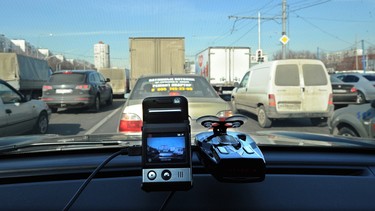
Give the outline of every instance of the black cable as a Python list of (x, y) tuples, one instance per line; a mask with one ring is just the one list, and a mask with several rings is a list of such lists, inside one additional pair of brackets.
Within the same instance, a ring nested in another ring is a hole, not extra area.
[(66, 211), (70, 209), (70, 208), (74, 203), (89, 183), (104, 166), (113, 159), (118, 156), (122, 154), (127, 154), (127, 149), (123, 149), (113, 154), (101, 163), (92, 173), (85, 181), (76, 192), (72, 198), (70, 200), (63, 210)]
[(174, 195), (175, 191), (171, 191), (168, 195), (167, 197), (160, 208), (159, 211), (163, 211), (168, 203), (172, 197)]

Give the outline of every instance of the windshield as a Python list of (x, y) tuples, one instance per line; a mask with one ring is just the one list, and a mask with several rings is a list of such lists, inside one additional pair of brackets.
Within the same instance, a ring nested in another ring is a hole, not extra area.
[[(316, 0), (312, 1), (290, 0), (240, 0), (236, 1), (160, 0), (121, 1), (117, 0), (60, 0), (50, 1), (2, 0), (0, 11), (0, 79), (15, 89), (10, 89), (1, 84), (0, 113), (0, 138), (50, 134), (66, 137), (100, 134), (140, 135), (143, 123), (142, 100), (152, 96), (185, 96), (189, 101), (189, 116), (194, 120), (203, 114), (227, 116), (240, 113), (248, 118), (245, 124), (234, 130), (248, 134), (263, 134), (269, 131), (306, 133), (345, 138), (355, 141), (359, 139), (375, 140), (375, 109), (371, 103), (375, 98), (374, 88), (375, 74), (375, 20), (374, 15), (375, 1), (371, 0)], [(283, 141), (260, 138), (259, 143), (265, 145), (282, 145)], [(332, 82), (352, 85), (332, 89)], [(331, 144), (316, 144), (320, 147), (338, 147)], [(194, 130), (208, 131), (203, 127), (194, 125)], [(289, 141), (288, 145), (301, 145), (299, 138), (297, 142)], [(355, 79), (345, 78), (354, 72)]]

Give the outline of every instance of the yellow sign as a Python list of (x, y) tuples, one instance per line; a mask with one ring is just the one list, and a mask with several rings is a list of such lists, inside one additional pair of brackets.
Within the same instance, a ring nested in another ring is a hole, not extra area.
[(285, 45), (288, 43), (289, 39), (286, 35), (284, 35), (280, 38), (280, 42), (284, 44)]

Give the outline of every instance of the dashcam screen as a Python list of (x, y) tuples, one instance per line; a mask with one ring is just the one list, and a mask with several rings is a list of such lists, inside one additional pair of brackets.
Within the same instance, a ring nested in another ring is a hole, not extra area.
[(186, 154), (185, 137), (183, 133), (176, 133), (174, 134), (149, 134), (147, 138), (147, 157), (146, 162), (151, 163), (182, 163), (186, 162)]

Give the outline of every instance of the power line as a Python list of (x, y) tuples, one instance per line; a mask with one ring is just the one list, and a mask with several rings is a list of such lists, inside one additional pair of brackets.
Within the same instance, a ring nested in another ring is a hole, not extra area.
[[(304, 9), (312, 7), (319, 5), (324, 4), (333, 0), (326, 0), (319, 2), (319, 1), (316, 3), (311, 4), (304, 6), (302, 6), (296, 9), (290, 11), (288, 12), (293, 12)], [(308, 3), (305, 1), (304, 1), (304, 2)]]
[(326, 31), (314, 24), (303, 17), (298, 15), (299, 14), (296, 14), (298, 18), (299, 18), (312, 26), (324, 33), (336, 39), (346, 43), (352, 43), (350, 42), (349, 42), (345, 40), (341, 39), (341, 38)]

